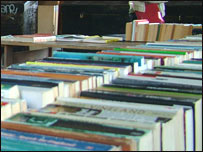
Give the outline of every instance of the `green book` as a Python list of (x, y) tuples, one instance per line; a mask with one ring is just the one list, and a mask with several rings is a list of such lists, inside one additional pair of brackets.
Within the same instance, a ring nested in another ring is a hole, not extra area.
[(163, 51), (161, 50), (152, 50), (138, 49), (123, 48), (114, 48), (114, 51), (121, 51), (136, 52), (151, 53), (156, 53), (165, 54), (180, 55), (186, 55), (187, 53), (188, 52), (176, 51), (172, 51), (166, 50), (168, 51), (164, 50)]

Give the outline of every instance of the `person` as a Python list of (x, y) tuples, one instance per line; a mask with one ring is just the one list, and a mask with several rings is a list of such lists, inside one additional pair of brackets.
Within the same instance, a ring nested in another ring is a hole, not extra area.
[(129, 1), (129, 6), (130, 6), (129, 10), (129, 14), (131, 19), (131, 21), (135, 19), (149, 19), (147, 20), (151, 23), (163, 23), (165, 22), (163, 18), (164, 18), (165, 14), (165, 3), (168, 1)]

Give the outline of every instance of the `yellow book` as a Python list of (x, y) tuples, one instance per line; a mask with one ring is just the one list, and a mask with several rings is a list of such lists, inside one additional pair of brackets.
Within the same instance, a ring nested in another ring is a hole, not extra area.
[(67, 64), (53, 63), (38, 62), (26, 62), (26, 64), (31, 65), (47, 66), (56, 66), (69, 67), (88, 68), (103, 69), (109, 70), (110, 69), (115, 69), (117, 71), (121, 70), (120, 69), (120, 68), (109, 67), (103, 66), (98, 66), (94, 65), (96, 66), (92, 65), (93, 66), (87, 65), (81, 65)]

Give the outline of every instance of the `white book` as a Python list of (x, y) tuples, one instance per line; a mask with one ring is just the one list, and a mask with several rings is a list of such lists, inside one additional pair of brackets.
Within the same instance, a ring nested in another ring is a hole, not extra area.
[[(16, 110), (15, 109), (15, 105), (17, 105), (17, 110), (18, 108), (18, 104), (19, 106), (19, 111), (22, 112), (26, 112), (27, 110), (27, 102), (23, 99), (16, 99), (6, 98), (2, 98), (1, 101), (5, 101), (12, 104), (13, 102), (14, 104), (14, 108), (13, 108), (15, 112)], [(14, 111), (13, 113), (15, 113)]]
[[(185, 145), (184, 134), (184, 121), (183, 117), (184, 113), (183, 114), (183, 109), (179, 107), (172, 107), (155, 105), (143, 104), (129, 103), (113, 101), (104, 100), (88, 99), (68, 98), (58, 98), (57, 102), (66, 102), (71, 106), (82, 106), (88, 108), (99, 108), (105, 110), (105, 109), (113, 111), (122, 112), (127, 112), (132, 114), (136, 114), (146, 116), (155, 116), (162, 117), (170, 119), (170, 120), (162, 124), (162, 142), (163, 150), (184, 150)], [(146, 119), (143, 121), (147, 121)]]
[(17, 85), (2, 84), (1, 85), (1, 98), (20, 98), (20, 94), (19, 89)]
[(2, 102), (1, 100), (1, 121), (3, 121), (12, 116), (12, 111), (11, 104), (7, 102)]
[(21, 94), (22, 99), (26, 100), (27, 102), (28, 109), (38, 109), (43, 107), (47, 105), (48, 104), (53, 103), (55, 100), (55, 94), (53, 88), (45, 88), (37, 87), (23, 86), (19, 86), (20, 92), (20, 96)]

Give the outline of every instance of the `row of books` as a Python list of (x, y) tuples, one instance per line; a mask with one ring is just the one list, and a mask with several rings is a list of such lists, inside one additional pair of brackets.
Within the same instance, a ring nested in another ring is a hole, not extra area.
[[(202, 54), (202, 43), (197, 44), (198, 39), (195, 43), (187, 40), (191, 38), (187, 38), (178, 41), (170, 41), (162, 43), (147, 43), (146, 46), (161, 47), (170, 48), (170, 46), (173, 48), (188, 48), (188, 50), (198, 50), (197, 56), (195, 56), (200, 58), (194, 58), (193, 59), (191, 55), (187, 60), (183, 60), (178, 64), (170, 66), (163, 65), (161, 66), (156, 66), (151, 70), (146, 70), (141, 72), (143, 73), (135, 74), (131, 73), (126, 76), (120, 76), (109, 84), (106, 84), (100, 87), (86, 91), (81, 91), (81, 97), (84, 101), (86, 98), (96, 100), (98, 99), (115, 101), (122, 103), (124, 101), (125, 105), (134, 103), (147, 104), (152, 109), (151, 105), (174, 106), (184, 110), (180, 117), (182, 120), (179, 119), (175, 126), (164, 133), (164, 129), (167, 125), (162, 122), (162, 150), (184, 150), (189, 151), (198, 150), (202, 150)], [(173, 140), (171, 136), (166, 138), (172, 140), (170, 141), (164, 140), (163, 136), (170, 132), (170, 133), (174, 138)], [(166, 141), (170, 146), (170, 148), (165, 145)], [(173, 121), (175, 117), (172, 115), (171, 120)], [(157, 108), (157, 113), (158, 111), (162, 108)], [(160, 114), (163, 118), (164, 118), (164, 114)], [(174, 145), (170, 142), (174, 140)], [(172, 133), (175, 129), (177, 132)], [(195, 37), (193, 35), (193, 42)]]
[[(163, 70), (168, 68), (163, 66), (162, 71), (157, 69), (140, 74), (135, 75), (130, 73), (128, 76), (116, 78), (111, 84), (106, 84), (93, 90), (83, 91), (82, 90), (80, 99), (74, 98), (58, 98), (57, 101), (38, 110), (33, 110), (28, 113), (22, 113), (14, 116), (6, 121), (6, 126), (10, 126), (6, 129), (23, 128), (17, 131), (24, 131), (27, 129), (33, 133), (37, 133), (46, 126), (49, 132), (53, 129), (57, 129), (57, 136), (59, 136), (59, 132), (65, 129), (65, 131), (73, 131), (77, 132), (77, 129), (83, 132), (97, 134), (99, 133), (95, 131), (96, 127), (100, 132), (103, 132), (102, 136), (109, 131), (107, 131), (109, 126), (120, 126), (122, 129), (132, 127), (137, 128), (130, 134), (121, 134), (127, 138), (132, 140), (130, 145), (136, 144), (139, 146), (130, 148), (127, 150), (193, 150), (197, 148), (202, 135), (201, 128), (201, 121), (202, 115), (201, 111), (202, 103), (201, 97), (202, 87), (201, 85), (202, 75), (198, 73), (190, 73), (193, 69), (187, 68), (186, 76), (179, 77), (183, 74), (181, 70), (175, 68), (173, 73)], [(119, 134), (114, 127), (111, 133), (118, 136)], [(135, 132), (140, 133), (141, 130), (143, 134), (136, 138)], [(104, 142), (99, 135), (95, 138), (102, 140), (99, 142)], [(99, 130), (101, 126), (107, 130)], [(198, 142), (197, 147), (195, 147), (195, 142)], [(53, 133), (45, 134), (53, 136)], [(146, 142), (148, 146), (146, 148)]]
[[(147, 43), (143, 47), (158, 47), (173, 50), (178, 48), (183, 50), (191, 55), (182, 59), (176, 64), (159, 64), (152, 67), (154, 68), (142, 68), (147, 65), (145, 56), (134, 56), (118, 55), (120, 58), (110, 55), (104, 55), (100, 52), (93, 54), (89, 54), (61, 52), (55, 52), (51, 58), (47, 58), (34, 62), (12, 65), (6, 69), (1, 70), (1, 82), (4, 86), (9, 85), (13, 85), (14, 89), (19, 89), (20, 96), (24, 90), (24, 98), (27, 102), (28, 108), (27, 112), (21, 112), (10, 117), (1, 122), (2, 144), (3, 149), (12, 150), (10, 149), (22, 147), (26, 150), (30, 149), (24, 143), (30, 143), (37, 150), (49, 150), (54, 147), (60, 150), (98, 150), (147, 151), (185, 151), (202, 150), (202, 57), (200, 57), (201, 47), (197, 41), (193, 42), (184, 39), (179, 41), (170, 41), (162, 43)], [(51, 90), (46, 99), (44, 104), (42, 104), (42, 96), (37, 96), (37, 91), (42, 90), (42, 88)], [(75, 89), (68, 86), (74, 83), (78, 83), (78, 90), (76, 94), (64, 96), (65, 92), (70, 92)], [(139, 69), (143, 69), (136, 73), (135, 63)], [(78, 77), (85, 76), (82, 80)], [(101, 83), (97, 78), (101, 77)]]
[[(135, 57), (115, 55), (104, 55), (92, 53), (77, 53), (59, 52), (55, 52), (53, 57), (47, 58), (33, 62), (28, 62), (20, 64), (14, 64), (7, 68), (1, 70), (1, 84), (3, 84), (2, 91), (2, 95), (5, 95), (5, 97), (11, 97), (5, 94), (14, 94), (11, 88), (6, 90), (6, 87), (9, 88), (9, 85), (18, 85), (20, 92), (20, 97), (24, 98), (28, 103), (28, 108), (39, 108), (44, 106), (49, 103), (52, 103), (58, 97), (77, 97), (81, 91), (98, 87), (104, 84), (108, 84), (114, 79), (119, 76), (126, 75), (131, 72), (135, 69), (144, 65), (144, 58), (140, 56), (141, 57)], [(31, 93), (35, 98), (30, 98)]]
[(136, 56), (136, 57), (140, 56), (144, 57), (146, 63), (142, 65), (141, 68), (135, 68), (134, 71), (136, 73), (146, 69), (153, 69), (154, 66), (161, 66), (159, 65), (171, 66), (175, 64), (181, 64), (183, 60), (187, 60), (191, 58), (200, 58), (202, 55), (202, 51), (201, 42), (193, 42), (193, 46), (192, 44), (186, 46), (185, 44), (184, 46), (185, 40), (181, 40), (177, 41), (173, 40), (173, 41), (162, 42), (148, 43), (142, 45), (138, 45), (134, 47), (126, 48), (114, 48), (114, 50), (104, 50), (100, 52), (98, 52), (98, 54), (109, 55), (123, 55), (132, 57)]
[[(133, 103), (147, 104), (152, 110), (152, 105), (173, 106), (184, 109), (180, 117), (185, 119), (180, 120), (170, 129), (164, 133), (164, 129), (167, 125), (162, 124), (162, 135), (165, 135), (170, 132), (171, 137), (166, 138), (174, 141), (174, 145), (170, 141), (164, 140), (162, 141), (163, 145), (166, 141), (171, 146), (167, 148), (162, 145), (163, 150), (172, 150), (171, 148), (174, 146), (174, 150), (194, 150), (201, 149), (202, 135), (202, 70), (199, 69), (198, 72), (194, 71), (193, 67), (187, 68), (179, 66), (172, 67), (174, 66), (168, 67), (162, 66), (156, 68), (152, 71), (145, 71), (144, 73), (135, 75), (136, 74), (129, 74), (128, 76), (120, 77), (114, 80), (111, 84), (107, 84), (95, 89), (90, 90), (81, 92), (81, 98), (89, 98), (118, 101), (123, 102), (127, 105)], [(160, 115), (160, 117), (164, 118), (164, 114), (159, 113), (160, 108), (156, 108), (156, 110)], [(173, 120), (175, 116), (171, 116), (171, 120)], [(169, 73), (168, 69), (171, 70)], [(165, 138), (162, 136), (163, 140)], [(175, 130), (173, 134), (173, 130)]]
[(54, 35), (50, 34), (36, 33), (37, 34), (23, 35), (11, 35), (1, 36), (1, 40), (6, 41), (11, 41), (28, 42), (49, 42), (53, 41), (64, 42), (79, 42), (96, 43), (105, 43), (121, 41), (125, 40), (122, 38), (124, 37), (112, 36), (103, 36), (95, 35), (91, 36), (85, 35), (72, 34)]
[(125, 33), (126, 35), (126, 41), (165, 41), (173, 39), (178, 39), (183, 38), (189, 35), (192, 35), (192, 30), (195, 28), (202, 28), (202, 25), (200, 24), (187, 24), (169, 23), (149, 23), (149, 21), (145, 19), (140, 19), (142, 20), (134, 20), (131, 22), (127, 22), (126, 25)]

